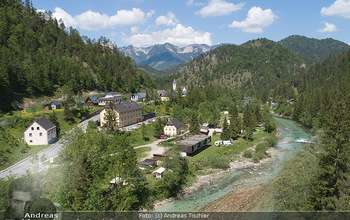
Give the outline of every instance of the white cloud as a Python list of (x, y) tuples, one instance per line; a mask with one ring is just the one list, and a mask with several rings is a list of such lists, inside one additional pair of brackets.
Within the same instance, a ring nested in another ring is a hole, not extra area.
[(193, 6), (191, 5), (197, 6), (201, 6), (206, 5), (204, 3), (196, 2), (193, 1), (195, 0), (188, 0), (186, 4), (188, 5), (186, 6)]
[(325, 27), (323, 29), (319, 29), (318, 32), (333, 32), (337, 31), (336, 25), (335, 25), (331, 23), (325, 22)]
[(211, 45), (211, 34), (207, 32), (196, 31), (191, 27), (186, 27), (180, 24), (177, 24), (176, 27), (170, 29), (170, 28), (164, 30), (143, 34), (139, 34), (133, 35), (129, 37), (124, 38), (123, 41), (127, 44), (138, 46), (148, 46), (156, 44), (169, 43), (179, 46), (183, 46), (191, 44), (206, 44)]
[(151, 16), (156, 13), (155, 12), (154, 10), (150, 10), (146, 15), (147, 18), (153, 17)]
[(189, 0), (189, 2), (188, 0), (186, 4), (189, 6), (194, 4), (194, 0)]
[(346, 18), (350, 18), (350, 0), (337, 0), (329, 7), (323, 7), (321, 10), (321, 14), (327, 16), (337, 16)]
[(278, 17), (273, 13), (271, 9), (262, 10), (260, 7), (253, 6), (248, 12), (247, 17), (244, 21), (238, 22), (240, 21), (233, 21), (233, 23), (229, 25), (229, 27), (236, 28), (242, 28), (243, 32), (256, 33), (261, 33), (263, 32), (263, 28), (271, 25)]
[(131, 33), (137, 33), (139, 30), (137, 26), (133, 26), (132, 28), (131, 26)]
[(157, 25), (161, 25), (163, 24), (169, 26), (175, 26), (179, 22), (176, 18), (175, 14), (171, 13), (173, 12), (168, 12), (167, 16), (160, 16), (155, 20), (157, 21), (155, 21)]
[(209, 1), (208, 5), (204, 7), (199, 11), (196, 12), (196, 14), (198, 14), (202, 16), (203, 17), (211, 17), (224, 15), (228, 15), (235, 11), (242, 9), (242, 8), (244, 5), (244, 3), (240, 3), (236, 5), (232, 3), (227, 2), (223, 0), (209, 0)]
[(75, 28), (79, 28), (87, 30), (91, 30), (96, 31), (105, 28), (109, 28), (117, 26), (132, 26), (142, 24), (146, 21), (146, 17), (152, 15), (155, 11), (151, 11), (146, 14), (139, 8), (134, 8), (131, 10), (118, 10), (116, 15), (110, 16), (96, 12), (90, 10), (79, 15), (72, 16), (60, 8), (56, 7), (53, 16), (58, 20), (62, 19), (66, 26), (71, 26)]

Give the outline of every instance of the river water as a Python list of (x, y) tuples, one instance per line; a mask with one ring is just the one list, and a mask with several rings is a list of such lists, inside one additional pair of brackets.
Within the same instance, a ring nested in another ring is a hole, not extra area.
[(307, 130), (300, 125), (291, 120), (275, 117), (277, 125), (277, 131), (281, 133), (278, 140), (277, 146), (277, 156), (274, 162), (262, 166), (233, 171), (231, 171), (219, 178), (191, 193), (185, 194), (176, 200), (155, 208), (154, 212), (189, 212), (198, 211), (203, 207), (214, 202), (214, 201), (219, 199), (232, 192), (241, 190), (241, 189), (269, 183), (278, 176), (282, 168), (282, 163), (287, 160), (292, 158), (296, 152), (300, 150), (310, 136)]

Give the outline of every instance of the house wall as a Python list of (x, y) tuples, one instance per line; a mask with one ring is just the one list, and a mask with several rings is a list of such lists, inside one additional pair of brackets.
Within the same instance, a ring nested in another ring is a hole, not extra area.
[(170, 101), (169, 97), (161, 97), (161, 101)]
[[(142, 121), (142, 109), (138, 109), (140, 110), (134, 110), (120, 113), (116, 112), (115, 111), (116, 116), (117, 124), (118, 122), (118, 127), (122, 127), (140, 122)], [(101, 126), (103, 126), (106, 122), (105, 117), (106, 113), (106, 109), (103, 109), (100, 114), (100, 118)]]
[(164, 129), (164, 133), (165, 135), (174, 136), (179, 135), (179, 129), (178, 129), (174, 126), (165, 125)]
[(85, 104), (87, 106), (95, 106), (95, 104), (90, 100), (92, 99), (88, 99)]
[(56, 128), (50, 129), (52, 130), (47, 131), (43, 128), (37, 123), (35, 121), (24, 133), (24, 138), (25, 142), (29, 145), (47, 145), (57, 138), (56, 132)]

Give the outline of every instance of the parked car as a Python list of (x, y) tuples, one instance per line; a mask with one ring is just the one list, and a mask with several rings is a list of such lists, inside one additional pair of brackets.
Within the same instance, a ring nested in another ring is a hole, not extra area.
[(168, 138), (164, 135), (160, 135), (159, 139), (165, 139)]
[(231, 140), (224, 140), (223, 145), (226, 146), (231, 145), (232, 144)]
[(215, 146), (219, 146), (223, 144), (224, 143), (220, 140), (219, 140), (215, 142)]

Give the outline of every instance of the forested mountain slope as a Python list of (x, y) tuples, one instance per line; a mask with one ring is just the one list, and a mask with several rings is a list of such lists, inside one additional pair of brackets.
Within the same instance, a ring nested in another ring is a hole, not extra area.
[(334, 54), (336, 54), (342, 51), (349, 49), (349, 45), (343, 42), (330, 38), (319, 40), (321, 39), (309, 38), (304, 36), (296, 35), (292, 35), (280, 41), (280, 43), (291, 49), (301, 55), (310, 59), (310, 61), (315, 62), (320, 61)]
[(111, 48), (102, 45), (108, 43), (106, 39), (92, 40), (86, 37), (81, 37), (77, 31), (71, 28), (66, 28), (63, 24), (59, 24), (50, 14), (38, 13), (26, 0), (26, 6), (15, 0), (0, 1), (0, 105), (3, 109), (15, 98), (19, 99), (24, 96), (52, 95), (57, 88), (67, 85), (76, 93), (85, 90), (110, 90), (122, 92), (134, 92), (139, 90), (140, 86), (153, 87), (154, 83), (146, 73), (137, 69), (130, 58), (123, 55), (115, 48)]
[(284, 80), (289, 79), (302, 68), (305, 67), (302, 57), (288, 48), (276, 42), (266, 39), (257, 39), (245, 43), (239, 46), (233, 45), (227, 45), (221, 46), (205, 54), (199, 55), (190, 62), (176, 74), (156, 80), (159, 83), (165, 84), (176, 78), (180, 85), (205, 85), (212, 81), (220, 85), (233, 87), (240, 90), (249, 95), (259, 94), (265, 96), (270, 88), (274, 85)]

